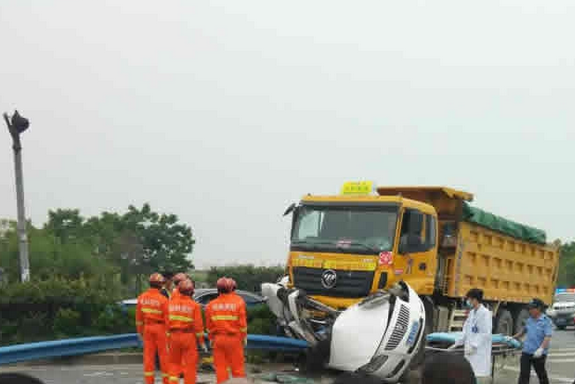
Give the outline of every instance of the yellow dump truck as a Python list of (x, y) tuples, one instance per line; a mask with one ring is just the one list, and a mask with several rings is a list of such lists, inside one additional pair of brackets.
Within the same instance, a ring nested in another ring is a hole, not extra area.
[(376, 187), (370, 182), (346, 183), (340, 195), (331, 196), (306, 196), (297, 204), (292, 205), (285, 214), (293, 213), (291, 241), (288, 261), (289, 285), (303, 290), (314, 299), (332, 308), (344, 309), (380, 289), (387, 289), (400, 280), (407, 282), (422, 298), (425, 304), (428, 332), (455, 330), (461, 326), (461, 300), (469, 289), (475, 287), (483, 289), (485, 298), (494, 315), (494, 332), (511, 334), (520, 328), (528, 316), (525, 305), (531, 297), (540, 297), (547, 305), (551, 303), (556, 281), (558, 264), (558, 248), (546, 243), (546, 235), (543, 231), (505, 219), (471, 206), (472, 194), (444, 187)]

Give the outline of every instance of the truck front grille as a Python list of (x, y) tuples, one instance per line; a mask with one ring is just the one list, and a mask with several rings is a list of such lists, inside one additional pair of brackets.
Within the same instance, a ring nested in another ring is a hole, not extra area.
[(385, 348), (386, 351), (392, 350), (396, 348), (400, 343), (404, 336), (408, 328), (409, 324), (409, 311), (405, 305), (401, 305), (396, 325)]
[(322, 283), (322, 276), (326, 270), (313, 268), (301, 267), (294, 267), (293, 270), (294, 283), (295, 287), (305, 290), (307, 294), (314, 295), (322, 295), (334, 297), (355, 298), (361, 298), (369, 295), (371, 289), (374, 276), (374, 272), (364, 271), (355, 271), (333, 270), (337, 276), (335, 284), (332, 288), (326, 288)]

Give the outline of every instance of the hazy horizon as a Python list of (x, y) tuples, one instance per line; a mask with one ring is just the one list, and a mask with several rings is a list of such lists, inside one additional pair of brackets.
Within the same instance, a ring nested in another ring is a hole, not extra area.
[[(18, 108), (32, 123), (22, 138), (27, 214), (37, 226), (46, 221), (48, 209), (78, 208), (85, 217), (149, 202), (156, 211), (175, 213), (193, 228), (197, 243), (192, 257), (198, 268), (237, 262), (278, 264), (286, 261), (289, 220), (281, 216), (286, 207), (306, 193), (335, 194), (347, 180), (373, 180), (382, 185), (445, 185), (475, 193), (475, 205), (500, 215), (547, 231), (549, 241), (575, 239), (570, 223), (575, 215), (575, 182), (570, 178), (575, 162), (568, 148), (575, 138), (575, 53), (570, 42), (575, 35), (574, 2), (496, 1), (473, 3), (451, 1), (400, 3), (375, 1), (349, 2), (179, 1), (162, 4), (148, 1), (48, 2), (30, 0), (5, 2), (0, 5), (0, 45), (4, 52), (0, 73), (0, 113)], [(0, 218), (16, 218), (11, 141), (6, 131), (0, 135), (2, 177), (0, 181)]]

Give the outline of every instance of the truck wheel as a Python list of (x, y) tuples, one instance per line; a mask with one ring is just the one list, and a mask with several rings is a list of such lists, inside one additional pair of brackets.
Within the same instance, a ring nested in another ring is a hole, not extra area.
[(512, 335), (513, 329), (513, 319), (510, 312), (505, 309), (500, 309), (496, 319), (495, 333), (498, 334), (508, 335)]
[(521, 309), (523, 310), (519, 311), (515, 319), (515, 330), (514, 334), (519, 334), (523, 329), (527, 320), (529, 317), (529, 312), (525, 309)]
[(566, 328), (566, 326), (558, 326), (556, 327), (560, 330), (565, 330)]

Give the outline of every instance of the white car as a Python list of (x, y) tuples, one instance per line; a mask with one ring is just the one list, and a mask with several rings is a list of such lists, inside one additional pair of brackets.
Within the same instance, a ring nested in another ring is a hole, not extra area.
[(553, 305), (549, 308), (547, 312), (548, 316), (552, 319), (555, 325), (559, 329), (564, 329), (568, 326), (575, 325), (575, 292), (562, 292), (556, 294)]
[[(324, 348), (326, 368), (349, 372), (359, 372), (375, 376), (387, 382), (397, 382), (409, 366), (411, 361), (422, 346), (425, 323), (425, 312), (423, 304), (416, 292), (403, 281), (388, 291), (381, 291), (368, 297), (361, 302), (340, 312), (315, 301), (296, 289), (289, 290), (280, 284), (266, 283), (262, 285), (262, 293), (266, 298), (270, 308), (278, 318), (278, 322), (289, 336), (307, 340), (313, 348), (329, 342), (329, 348)], [(310, 313), (325, 312), (321, 318), (313, 318)]]

